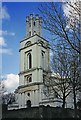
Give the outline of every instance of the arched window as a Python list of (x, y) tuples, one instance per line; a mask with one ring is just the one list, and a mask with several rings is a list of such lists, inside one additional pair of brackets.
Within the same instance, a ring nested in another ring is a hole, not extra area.
[(31, 69), (32, 65), (32, 58), (31, 53), (28, 53), (27, 56), (27, 68), (30, 69)]
[(32, 76), (31, 75), (27, 77), (27, 83), (33, 82), (32, 81)]
[(34, 27), (35, 25), (35, 20), (34, 22)]
[(31, 45), (31, 41), (27, 41), (25, 45), (26, 47)]
[(30, 108), (31, 106), (31, 101), (29, 100), (27, 100), (27, 107)]
[(38, 42), (39, 43), (40, 43), (42, 47), (44, 44), (44, 42), (39, 39)]
[(30, 74), (25, 76), (24, 77), (25, 81), (25, 85), (26, 85), (32, 82), (32, 74)]

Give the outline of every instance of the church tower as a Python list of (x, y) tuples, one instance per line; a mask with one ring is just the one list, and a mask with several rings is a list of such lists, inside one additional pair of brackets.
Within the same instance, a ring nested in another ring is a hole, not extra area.
[(20, 51), (19, 49), (20, 55), (20, 68), (19, 79), (18, 96), (18, 100), (19, 108), (23, 108), (27, 106), (29, 102), (31, 105), (32, 106), (39, 106), (42, 101), (43, 97), (43, 91), (44, 81), (44, 77), (47, 73), (48, 75), (49, 67), (49, 50), (48, 41), (43, 38), (42, 35), (42, 18), (37, 15), (34, 17), (31, 13), (29, 17), (28, 15), (26, 18), (26, 38), (23, 39), (20, 43)]

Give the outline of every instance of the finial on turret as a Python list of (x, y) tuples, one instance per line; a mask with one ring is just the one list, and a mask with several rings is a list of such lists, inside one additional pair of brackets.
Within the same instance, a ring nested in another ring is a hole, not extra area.
[(29, 16), (26, 16), (26, 22), (29, 22)]
[(34, 18), (33, 17), (33, 14), (30, 14), (30, 19)]
[(39, 19), (39, 15), (37, 13), (36, 16), (36, 20)]

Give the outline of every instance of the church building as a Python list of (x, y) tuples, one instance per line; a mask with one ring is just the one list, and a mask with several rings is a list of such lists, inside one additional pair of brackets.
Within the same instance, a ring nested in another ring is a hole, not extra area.
[[(31, 106), (31, 107), (43, 105), (45, 106), (49, 105), (53, 107), (62, 107), (63, 102), (60, 98), (59, 99), (57, 94), (54, 90), (53, 92), (53, 87), (52, 89), (49, 83), (51, 78), (52, 85), (53, 84), (55, 88), (56, 89), (57, 89), (57, 85), (56, 87), (54, 81), (56, 81), (60, 80), (60, 76), (56, 76), (55, 73), (53, 74), (50, 69), (50, 53), (49, 42), (45, 39), (42, 36), (42, 18), (38, 16), (40, 15), (33, 16), (33, 14), (30, 14), (30, 16), (27, 16), (26, 19), (26, 37), (21, 41), (20, 42), (20, 47), (19, 51), (20, 55), (20, 64), (19, 81), (19, 86), (16, 90), (15, 93), (15, 100), (16, 102), (11, 105), (8, 106), (8, 110), (12, 109), (16, 109), (25, 108)], [(68, 96), (66, 102), (67, 103), (66, 106), (67, 107), (71, 108), (73, 103), (73, 102), (71, 99), (72, 95), (70, 96)], [(61, 94), (61, 92), (59, 91), (60, 93), (58, 94)]]
[(42, 35), (42, 18), (37, 15), (34, 18), (33, 14), (30, 14), (30, 16), (27, 16), (26, 19), (26, 38), (21, 41), (20, 44), (20, 51), (19, 49), (20, 55), (20, 68), (19, 79), (18, 96), (18, 100), (19, 108), (23, 108), (27, 106), (28, 103), (32, 104), (30, 105), (33, 106), (38, 106), (42, 104), (44, 97), (45, 99), (44, 88), (44, 76), (46, 76), (49, 72), (50, 68), (49, 67), (49, 45), (48, 41), (43, 38)]

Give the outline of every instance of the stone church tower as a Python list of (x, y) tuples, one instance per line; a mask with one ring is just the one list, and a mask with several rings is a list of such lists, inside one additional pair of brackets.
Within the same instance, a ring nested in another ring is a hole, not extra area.
[(19, 108), (23, 108), (27, 106), (28, 103), (32, 104), (30, 105), (33, 106), (38, 106), (42, 103), (44, 96), (43, 90), (44, 86), (44, 77), (47, 73), (48, 75), (49, 67), (49, 50), (48, 41), (43, 38), (42, 35), (42, 18), (37, 15), (34, 17), (31, 13), (29, 17), (28, 15), (26, 18), (26, 38), (21, 41), (20, 44), (20, 51), (19, 49), (20, 55), (20, 68), (19, 79), (18, 96), (18, 100)]
[[(20, 55), (20, 64), (19, 81), (19, 86), (16, 90), (15, 92), (16, 94), (16, 102), (9, 106), (8, 105), (8, 110), (14, 109), (18, 109), (28, 107), (31, 105), (31, 107), (36, 106), (44, 105), (45, 106), (49, 105), (53, 107), (57, 107), (58, 106), (62, 107), (62, 101), (59, 97), (58, 99), (58, 94), (54, 91), (53, 90), (49, 83), (51, 79), (51, 82), (57, 90), (57, 86), (55, 86), (55, 81), (61, 80), (59, 76), (54, 73), (50, 72), (49, 63), (49, 45), (48, 41), (43, 38), (42, 35), (42, 18), (37, 15), (34, 17), (31, 13), (29, 17), (28, 15), (26, 18), (26, 38), (23, 39), (20, 43), (20, 51), (19, 49)], [(68, 96), (66, 102), (67, 102), (66, 107), (71, 107), (73, 102), (70, 99), (72, 95), (70, 96)], [(61, 95), (61, 91), (59, 91), (60, 96)]]

